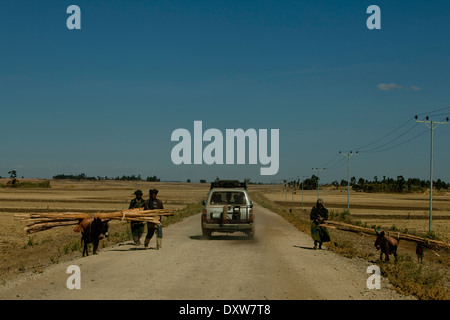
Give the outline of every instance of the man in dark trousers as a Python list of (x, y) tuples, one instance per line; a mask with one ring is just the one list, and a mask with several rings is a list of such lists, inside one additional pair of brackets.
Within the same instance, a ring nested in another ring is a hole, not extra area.
[[(162, 244), (162, 224), (156, 224), (151, 222), (147, 222), (147, 234), (145, 240), (145, 248), (147, 248), (156, 228), (157, 234), (157, 249), (160, 249)], [(161, 200), (157, 199), (158, 189), (150, 189), (149, 192), (150, 197), (145, 203), (145, 210), (164, 209), (163, 204)], [(161, 222), (161, 215), (159, 218)]]
[(326, 220), (328, 220), (328, 210), (324, 207), (324, 203), (322, 199), (318, 199), (315, 206), (311, 209), (310, 218), (312, 220), (311, 227), (311, 234), (314, 241), (314, 249), (317, 249), (317, 245), (318, 243), (321, 250), (323, 242), (329, 242), (330, 238), (329, 233), (327, 228), (323, 226), (318, 226)]
[[(133, 237), (133, 241), (136, 245), (140, 245), (141, 244), (140, 239), (144, 231), (144, 222), (140, 221), (132, 221), (130, 222), (132, 237)], [(129, 207), (129, 209), (144, 207), (145, 201), (142, 197), (143, 193), (141, 190), (137, 190), (134, 192), (135, 198), (131, 200)]]

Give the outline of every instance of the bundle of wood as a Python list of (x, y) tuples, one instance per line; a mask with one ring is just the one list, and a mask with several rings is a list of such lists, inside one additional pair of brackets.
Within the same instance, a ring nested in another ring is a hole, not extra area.
[[(429, 247), (450, 248), (450, 244), (446, 242), (424, 238), (408, 234), (401, 233), (392, 231), (390, 236), (397, 237), (402, 240), (411, 241), (422, 244)], [(352, 232), (361, 233), (377, 236), (377, 232), (373, 229), (357, 226), (340, 222), (332, 221), (324, 221), (320, 226)], [(386, 234), (389, 235), (389, 232)]]
[(134, 208), (136, 209), (131, 209), (107, 213), (95, 213), (95, 214), (71, 212), (57, 213), (42, 213), (20, 214), (13, 215), (14, 217), (27, 223), (27, 225), (24, 229), (28, 234), (35, 233), (53, 228), (80, 224), (81, 220), (91, 217), (109, 220), (135, 221), (150, 222), (160, 225), (160, 216), (170, 216), (175, 214), (169, 210), (162, 209), (146, 210), (142, 208)]

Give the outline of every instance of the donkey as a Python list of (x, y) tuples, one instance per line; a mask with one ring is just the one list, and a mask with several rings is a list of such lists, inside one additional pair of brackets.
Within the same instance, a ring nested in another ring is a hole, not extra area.
[(383, 253), (385, 256), (385, 262), (389, 261), (389, 254), (393, 254), (395, 258), (396, 261), (397, 259), (397, 249), (399, 242), (399, 236), (396, 238), (389, 236), (385, 235), (385, 231), (378, 232), (376, 229), (377, 238), (374, 244), (377, 250), (381, 250), (380, 256), (380, 260), (382, 260)]
[(109, 220), (105, 220), (98, 218), (86, 218), (80, 221), (80, 222), (74, 229), (75, 232), (82, 232), (81, 242), (84, 243), (83, 251), (82, 256), (88, 256), (88, 244), (93, 242), (93, 255), (97, 254), (98, 244), (99, 246), (99, 240), (103, 238), (103, 237), (108, 238), (108, 228), (109, 228), (108, 224)]

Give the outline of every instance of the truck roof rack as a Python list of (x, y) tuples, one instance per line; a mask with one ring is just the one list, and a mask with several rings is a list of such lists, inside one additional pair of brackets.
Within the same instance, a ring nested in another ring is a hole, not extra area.
[(210, 189), (217, 188), (242, 188), (247, 189), (247, 187), (246, 182), (241, 182), (238, 180), (217, 180), (219, 181), (212, 182), (210, 188)]

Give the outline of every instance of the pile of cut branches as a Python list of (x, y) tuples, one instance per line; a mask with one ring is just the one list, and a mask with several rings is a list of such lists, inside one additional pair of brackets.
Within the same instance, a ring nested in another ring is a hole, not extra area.
[[(392, 231), (390, 235), (403, 240), (416, 242), (429, 247), (450, 248), (450, 244), (446, 242), (424, 238), (408, 234), (401, 233)], [(377, 232), (375, 229), (367, 228), (345, 223), (334, 221), (325, 221), (319, 226), (324, 226), (330, 228), (335, 229), (352, 232), (367, 234), (377, 236)]]
[(73, 212), (53, 213), (42, 213), (20, 214), (13, 215), (15, 218), (21, 220), (28, 225), (23, 229), (29, 234), (38, 232), (54, 228), (79, 224), (84, 218), (99, 218), (107, 220), (135, 221), (150, 222), (156, 224), (160, 224), (160, 217), (165, 216), (170, 216), (174, 215), (173, 211), (162, 209), (145, 210), (142, 208), (136, 208), (134, 209), (130, 209), (107, 213), (97, 213), (93, 214)]

